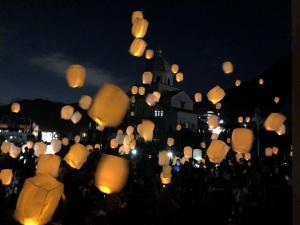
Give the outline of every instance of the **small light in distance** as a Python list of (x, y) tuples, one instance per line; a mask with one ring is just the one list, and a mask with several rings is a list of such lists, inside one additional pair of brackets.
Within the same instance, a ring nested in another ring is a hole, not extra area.
[(135, 149), (134, 149), (131, 151), (132, 155), (136, 155), (137, 154), (137, 150)]
[(171, 158), (173, 157), (173, 154), (170, 150), (168, 153), (168, 157)]

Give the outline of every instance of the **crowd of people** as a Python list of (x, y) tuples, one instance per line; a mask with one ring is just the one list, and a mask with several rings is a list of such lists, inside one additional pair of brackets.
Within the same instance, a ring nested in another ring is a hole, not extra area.
[[(162, 184), (160, 178), (161, 167), (157, 163), (158, 152), (154, 152), (144, 149), (135, 155), (126, 156), (130, 163), (130, 172), (125, 186), (120, 193), (107, 195), (99, 191), (94, 183), (95, 172), (97, 164), (103, 153), (116, 154), (114, 150), (105, 147), (101, 149), (95, 147), (80, 170), (72, 168), (62, 159), (57, 180), (64, 184), (64, 193), (49, 225), (94, 225), (141, 224), (149, 225), (168, 224), (221, 224), (225, 225), (268, 224), (283, 224), (287, 225), (292, 223), (292, 217), (291, 154), (280, 154), (267, 157), (262, 154), (260, 157), (254, 156), (248, 161), (242, 159), (238, 161), (231, 151), (221, 164), (210, 163), (209, 160), (198, 162), (192, 159), (184, 163), (173, 166), (171, 183), (167, 185)], [(39, 158), (34, 155), (34, 150), (26, 148), (17, 158), (13, 158), (6, 154), (0, 154), (0, 169), (9, 168), (13, 170), (13, 179), (10, 185), (0, 184), (0, 225), (19, 224), (13, 218), (19, 194), (26, 179), (35, 175), (36, 164)], [(63, 146), (57, 154), (63, 159), (70, 146)]]

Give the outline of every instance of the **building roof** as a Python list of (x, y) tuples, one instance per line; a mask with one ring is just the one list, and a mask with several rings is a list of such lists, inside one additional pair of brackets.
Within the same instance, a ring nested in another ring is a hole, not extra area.
[(145, 64), (145, 71), (149, 71), (164, 72), (169, 72), (170, 70), (170, 65), (162, 56), (162, 52), (163, 51), (159, 50), (155, 53), (155, 56), (151, 59), (147, 60)]

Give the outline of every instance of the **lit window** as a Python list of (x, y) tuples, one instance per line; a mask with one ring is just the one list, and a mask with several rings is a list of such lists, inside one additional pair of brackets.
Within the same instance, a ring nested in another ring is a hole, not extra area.
[(132, 96), (131, 98), (131, 102), (134, 103), (135, 103), (135, 96)]
[(133, 111), (132, 110), (130, 114), (132, 115), (130, 116), (133, 116), (135, 115), (135, 112)]
[(165, 116), (164, 115), (164, 111), (161, 111), (161, 117)]

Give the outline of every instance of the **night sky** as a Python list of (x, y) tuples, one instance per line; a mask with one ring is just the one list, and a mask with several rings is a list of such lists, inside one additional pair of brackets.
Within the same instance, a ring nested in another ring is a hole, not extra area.
[[(191, 94), (197, 91), (205, 93), (208, 89), (217, 84), (227, 88), (233, 85), (233, 79), (249, 80), (259, 75), (269, 68), (282, 57), (290, 53), (291, 31), (290, 0), (253, 0), (249, 1), (231, 0), (172, 1), (168, 0), (136, 1), (125, 1), (101, 0), (97, 1), (61, 0), (38, 0), (34, 1), (0, 0), (0, 103), (8, 103), (15, 100), (41, 98), (61, 102), (76, 102), (83, 93), (93, 96), (101, 84), (109, 81), (119, 85), (127, 91), (132, 84), (140, 82), (145, 59), (131, 56), (127, 51), (133, 38), (131, 34), (131, 13), (135, 10), (143, 10), (145, 18), (150, 22), (146, 38), (149, 48), (156, 49), (160, 48), (163, 52), (163, 56), (171, 63), (178, 63), (185, 76), (185, 81), (179, 86)], [(65, 78), (65, 71), (68, 66), (75, 63), (81, 64), (87, 68), (87, 78), (85, 86), (80, 89), (74, 89), (68, 88)], [(224, 75), (221, 68), (222, 62), (227, 60), (232, 61), (236, 69), (232, 75)]]

